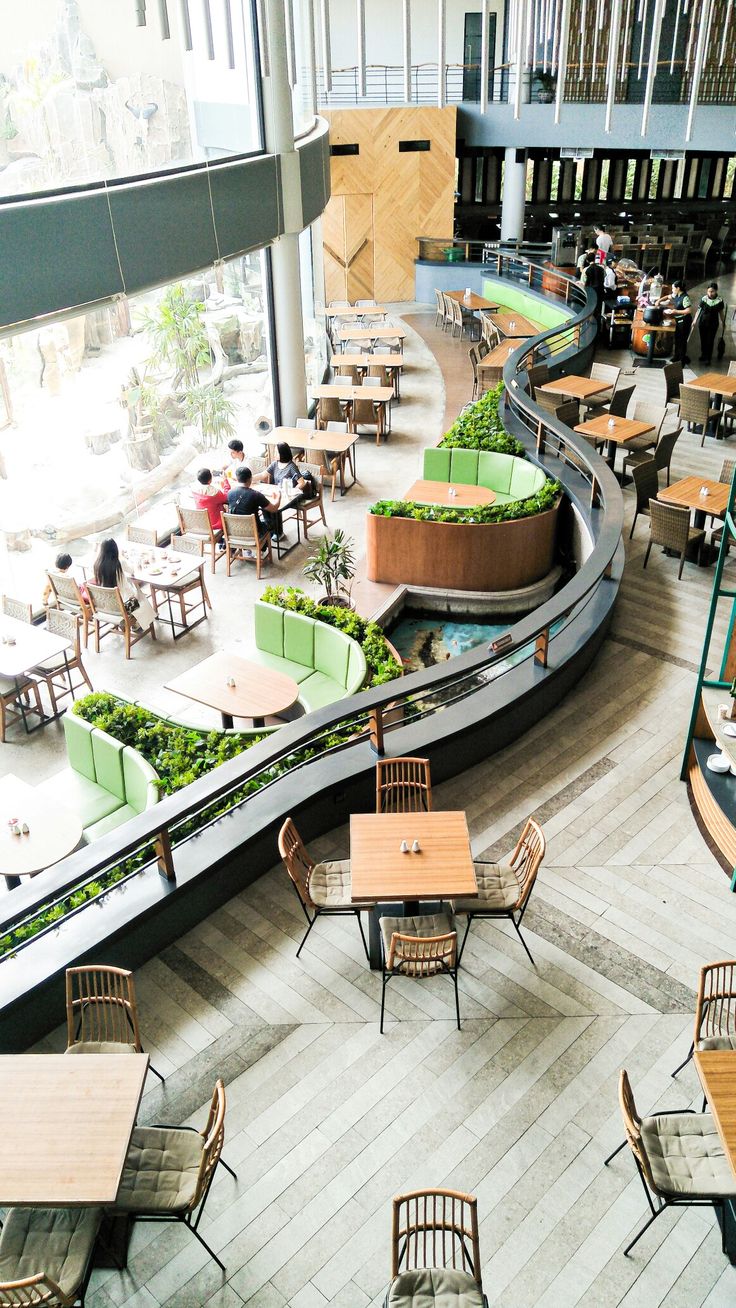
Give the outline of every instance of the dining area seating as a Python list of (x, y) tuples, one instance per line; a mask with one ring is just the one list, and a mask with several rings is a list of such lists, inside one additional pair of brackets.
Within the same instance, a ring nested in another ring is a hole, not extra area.
[(384, 1300), (384, 1308), (428, 1308), (435, 1304), (440, 1308), (488, 1308), (488, 1301), (483, 1291), (477, 1201), (475, 1196), (449, 1189), (421, 1189), (398, 1195), (392, 1200), (391, 1281)]

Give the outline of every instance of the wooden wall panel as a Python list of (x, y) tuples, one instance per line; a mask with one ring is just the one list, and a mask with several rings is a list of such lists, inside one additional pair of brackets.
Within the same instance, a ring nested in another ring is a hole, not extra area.
[[(456, 142), (456, 108), (419, 107), (323, 111), (330, 124), (331, 144), (358, 144), (358, 155), (331, 156), (332, 196), (355, 197), (346, 204), (346, 251), (355, 250), (355, 239), (365, 216), (365, 207), (357, 203), (357, 197), (372, 198), (373, 242), (373, 287), (364, 294), (381, 300), (408, 300), (414, 297), (414, 261), (417, 255), (416, 238), (422, 236), (449, 238), (453, 234)], [(430, 140), (429, 152), (398, 152), (401, 140)], [(353, 276), (364, 286), (368, 281), (366, 266), (368, 256), (363, 246)]]
[(327, 301), (347, 299), (347, 283), (345, 263), (345, 197), (340, 195), (333, 195), (327, 205), (322, 216), (322, 227), (324, 255), (325, 294)]

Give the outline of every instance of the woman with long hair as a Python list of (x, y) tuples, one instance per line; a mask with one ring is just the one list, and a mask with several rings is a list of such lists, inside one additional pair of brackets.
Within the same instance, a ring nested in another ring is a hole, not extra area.
[(126, 575), (121, 563), (117, 542), (111, 538), (101, 541), (93, 567), (95, 584), (107, 588), (117, 587), (134, 623), (143, 630), (147, 630), (155, 622), (155, 613), (151, 604), (135, 581)]

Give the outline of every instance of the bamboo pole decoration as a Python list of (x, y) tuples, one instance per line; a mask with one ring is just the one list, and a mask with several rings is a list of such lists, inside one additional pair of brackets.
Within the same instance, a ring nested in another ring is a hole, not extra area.
[(170, 27), (167, 0), (159, 0), (159, 17), (161, 32), (161, 39), (166, 40), (170, 39)]
[(187, 52), (191, 52), (193, 48), (191, 25), (191, 20), (189, 10), (188, 0), (180, 0), (180, 6), (182, 29), (184, 40), (184, 47)]
[(641, 132), (642, 137), (646, 136), (657, 68), (662, 27), (666, 0), (655, 0), (649, 54), (648, 68), (642, 117)]
[(446, 49), (446, 0), (438, 0), (438, 62), (437, 85), (437, 103), (440, 108), (445, 107), (445, 71)]
[(605, 131), (610, 134), (611, 128), (612, 114), (615, 101), (616, 78), (619, 40), (620, 4), (614, 3), (612, 7), (612, 18), (609, 35), (608, 70), (607, 104), (606, 103)]
[(232, 71), (235, 67), (235, 59), (232, 16), (231, 5), (231, 0), (222, 0), (223, 10), (223, 18), (225, 31), (228, 66)]
[(481, 23), (481, 63), (480, 74), (481, 78), (480, 95), (480, 113), (486, 113), (488, 105), (489, 57), (489, 0), (482, 0)]
[(564, 91), (565, 75), (567, 63), (570, 10), (570, 0), (561, 0), (559, 51), (559, 72), (556, 90), (555, 115), (555, 124), (559, 125)]
[(516, 71), (514, 105), (514, 119), (518, 121), (521, 115), (521, 105), (522, 83), (525, 64), (524, 55), (526, 40), (526, 31), (527, 9), (525, 4), (519, 2), (517, 17), (516, 48)]
[(412, 102), (411, 85), (411, 0), (403, 0), (402, 7), (403, 60), (404, 101), (408, 104)]
[(207, 47), (207, 56), (210, 61), (214, 61), (215, 57), (214, 42), (210, 4), (210, 0), (202, 0), (202, 7)]
[(365, 98), (366, 94), (366, 45), (365, 22), (365, 0), (356, 0), (357, 38), (358, 88), (358, 98)]
[(713, 0), (704, 0), (704, 7), (699, 27), (688, 116), (685, 139), (686, 143), (691, 140), (694, 115), (696, 109), (704, 58), (707, 37), (709, 33), (713, 4)]

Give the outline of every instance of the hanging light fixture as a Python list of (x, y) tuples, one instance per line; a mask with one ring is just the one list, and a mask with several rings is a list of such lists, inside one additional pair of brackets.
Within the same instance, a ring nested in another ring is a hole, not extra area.
[(612, 7), (612, 16), (609, 34), (609, 43), (607, 81), (607, 97), (604, 130), (609, 134), (611, 130), (612, 113), (615, 101), (617, 66), (619, 38), (620, 4), (614, 3)]

